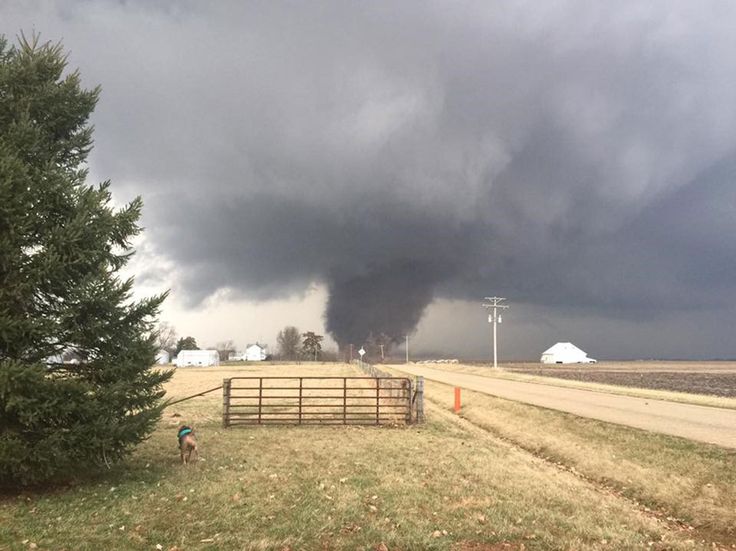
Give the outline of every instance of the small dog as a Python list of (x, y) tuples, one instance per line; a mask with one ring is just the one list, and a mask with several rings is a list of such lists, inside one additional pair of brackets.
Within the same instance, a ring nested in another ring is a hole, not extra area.
[(187, 464), (191, 461), (192, 452), (194, 452), (196, 461), (198, 458), (198, 453), (197, 444), (193, 430), (191, 427), (184, 425), (178, 429), (178, 439), (182, 464)]

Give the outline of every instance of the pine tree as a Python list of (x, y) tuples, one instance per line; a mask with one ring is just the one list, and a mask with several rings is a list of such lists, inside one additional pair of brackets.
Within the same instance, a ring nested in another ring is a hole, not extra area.
[(175, 354), (179, 354), (180, 351), (185, 350), (199, 350), (199, 348), (194, 337), (188, 336), (184, 338), (180, 338), (177, 342), (175, 350)]
[[(92, 127), (87, 123), (99, 96), (99, 88), (83, 90), (78, 71), (66, 72), (67, 61), (62, 46), (21, 37), (16, 47), (0, 36), (0, 486), (14, 486), (58, 480), (120, 459), (152, 431), (161, 414), (162, 385), (172, 374), (152, 369), (156, 353), (154, 323), (165, 294), (138, 301), (132, 300), (132, 279), (122, 280), (119, 273), (133, 253), (129, 240), (138, 233), (142, 203), (139, 197), (119, 210), (112, 207), (108, 181), (96, 186), (86, 185), (86, 159), (92, 147)], [(62, 355), (74, 352), (75, 363), (63, 363)]]
[(305, 357), (316, 361), (318, 356), (321, 351), (321, 341), (325, 338), (310, 331), (305, 333), (302, 335), (303, 339), (302, 349)]

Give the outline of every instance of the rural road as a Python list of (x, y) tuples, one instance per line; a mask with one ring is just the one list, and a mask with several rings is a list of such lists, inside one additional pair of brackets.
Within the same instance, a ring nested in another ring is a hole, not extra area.
[(503, 398), (570, 413), (580, 416), (719, 445), (730, 448), (736, 448), (736, 410), (725, 409), (609, 394), (602, 392), (559, 387), (537, 383), (519, 382), (424, 367), (400, 365), (395, 368), (407, 373), (422, 376), (427, 379)]

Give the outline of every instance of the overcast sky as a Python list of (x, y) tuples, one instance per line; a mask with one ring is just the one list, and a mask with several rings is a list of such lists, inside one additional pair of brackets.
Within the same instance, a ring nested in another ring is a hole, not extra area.
[(273, 344), (277, 330), (287, 324), (331, 334), (335, 341), (360, 343), (368, 331), (383, 331), (398, 339), (411, 332), (414, 350), (446, 357), (479, 358), (489, 355), (489, 327), (479, 301), (490, 294), (507, 297), (511, 306), (501, 327), (501, 359), (535, 359), (556, 341), (571, 341), (598, 358), (736, 358), (736, 32), (736, 3), (697, 1), (344, 2), (0, 1), (0, 32), (12, 39), (22, 30), (65, 45), (88, 86), (102, 84), (102, 97), (94, 116), (96, 147), (90, 159), (92, 182), (111, 178), (117, 202), (143, 195), (145, 233), (135, 265), (140, 292), (173, 289), (162, 317), (203, 345), (231, 338), (240, 346), (256, 340)]

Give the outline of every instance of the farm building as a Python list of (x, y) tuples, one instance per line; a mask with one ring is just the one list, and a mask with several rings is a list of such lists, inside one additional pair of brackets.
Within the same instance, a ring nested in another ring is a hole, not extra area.
[(156, 355), (156, 364), (163, 365), (169, 364), (171, 360), (170, 359), (170, 355), (167, 351), (163, 350), (159, 350)]
[(553, 364), (589, 363), (595, 363), (596, 360), (588, 357), (584, 351), (569, 342), (560, 342), (543, 352), (540, 363)]
[(267, 354), (266, 347), (257, 343), (246, 346), (245, 357), (245, 361), (262, 361), (266, 360)]
[(215, 366), (219, 365), (219, 354), (217, 350), (182, 350), (175, 359), (174, 362), (177, 367), (192, 366)]

